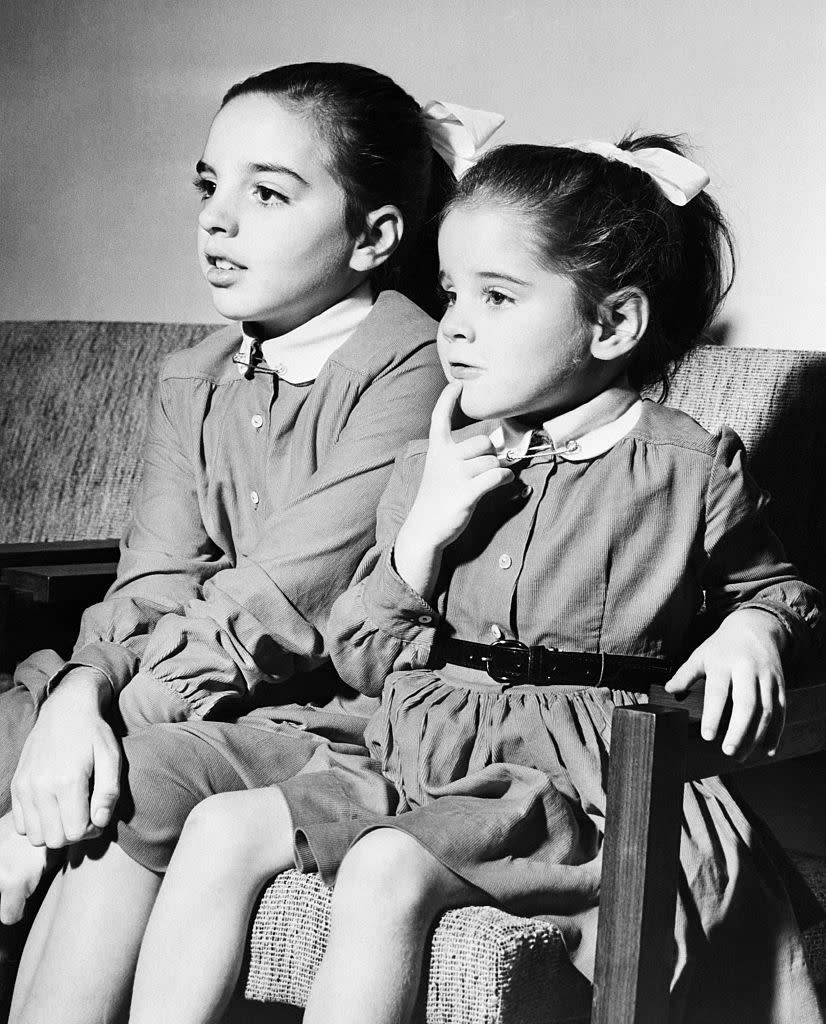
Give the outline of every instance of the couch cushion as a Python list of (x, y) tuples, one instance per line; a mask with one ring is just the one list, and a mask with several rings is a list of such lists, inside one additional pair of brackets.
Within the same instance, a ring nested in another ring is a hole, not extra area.
[[(416, 1020), (434, 1024), (547, 1024), (551, 1021), (587, 1021), (591, 994), (587, 982), (570, 964), (559, 928), (540, 918), (518, 918), (491, 907), (469, 907), (447, 912), (441, 917), (433, 933), (426, 989), (426, 1007), (421, 1008)], [(253, 925), (244, 993), (246, 999), (304, 1006), (328, 936), (331, 894), (316, 875), (288, 871), (278, 877), (264, 893)]]
[[(492, 907), (469, 907), (447, 912), (439, 920), (432, 936), (424, 1005), (419, 1007), (416, 1024), (556, 1024), (588, 1020), (590, 992), (587, 982), (570, 964), (559, 928), (542, 918), (519, 918)], [(276, 878), (264, 892), (252, 927), (246, 972), (242, 982), (245, 999), (304, 1007), (329, 935), (331, 893), (317, 875), (289, 871)], [(807, 957), (816, 983), (826, 983), (826, 923), (811, 928), (803, 937)], [(826, 908), (826, 864), (821, 858), (796, 856), (794, 861)]]
[(0, 542), (96, 539), (119, 536), (126, 522), (131, 494), (137, 480), (148, 402), (162, 358), (173, 350), (191, 346), (215, 328), (205, 325), (63, 322), (0, 322), (0, 492), (3, 496), (3, 515), (0, 519)]
[[(807, 961), (815, 981), (819, 985), (826, 985), (826, 919), (807, 930), (804, 934), (804, 943)], [(826, 858), (817, 856), (791, 853), (792, 859), (826, 913)]]

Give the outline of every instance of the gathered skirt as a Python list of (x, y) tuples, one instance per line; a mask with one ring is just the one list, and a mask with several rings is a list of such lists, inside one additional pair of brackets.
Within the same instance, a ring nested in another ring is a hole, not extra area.
[[(571, 686), (503, 688), (483, 673), (449, 666), (441, 671), (415, 670), (389, 676), (380, 709), (366, 729), (368, 755), (342, 756), (322, 747), (302, 771), (281, 786), (293, 817), (297, 866), (304, 871), (318, 870), (330, 885), (349, 847), (372, 828), (391, 827), (408, 833), (453, 872), (488, 895), (492, 903), (519, 914), (552, 916), (564, 933), (573, 964), (592, 979), (606, 802), (611, 716), (615, 706), (643, 702), (646, 697), (622, 691)], [(723, 782), (716, 778), (686, 784), (684, 792), (677, 916), (673, 949), (672, 1021), (766, 1024), (816, 1024), (822, 1020), (806, 965), (794, 912), (770, 847)]]

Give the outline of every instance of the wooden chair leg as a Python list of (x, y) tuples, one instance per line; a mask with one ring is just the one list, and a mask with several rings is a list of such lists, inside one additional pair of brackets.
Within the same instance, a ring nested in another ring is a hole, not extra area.
[(646, 707), (616, 708), (613, 717), (602, 878), (591, 1024), (661, 1024), (668, 1019), (669, 988), (673, 969), (673, 940), (688, 717), (686, 711)]

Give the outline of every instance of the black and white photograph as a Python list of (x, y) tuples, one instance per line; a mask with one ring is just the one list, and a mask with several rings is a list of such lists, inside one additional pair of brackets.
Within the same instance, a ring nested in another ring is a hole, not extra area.
[(826, 9), (821, 0), (688, 0), (355, 0), (350, 4), (277, 0), (4, 0), (0, 27), (0, 1024), (826, 1024), (826, 341), (820, 308), (826, 291)]

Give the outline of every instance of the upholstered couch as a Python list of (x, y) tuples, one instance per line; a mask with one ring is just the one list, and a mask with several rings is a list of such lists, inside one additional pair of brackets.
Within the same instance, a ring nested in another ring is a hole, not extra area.
[[(15, 661), (43, 642), (67, 648), (80, 605), (96, 598), (112, 576), (116, 539), (126, 520), (130, 495), (137, 476), (147, 400), (160, 359), (171, 350), (195, 343), (210, 329), (206, 326), (121, 323), (46, 322), (0, 324), (0, 580), (0, 670), (9, 671)], [(668, 400), (710, 427), (725, 421), (739, 432), (750, 452), (754, 473), (772, 493), (771, 519), (803, 573), (819, 587), (826, 583), (826, 532), (820, 527), (826, 489), (826, 353), (702, 346), (677, 375)], [(495, 908), (471, 908), (445, 913), (434, 930), (420, 1016), (430, 1024), (547, 1024), (588, 1018), (591, 989), (569, 964), (559, 930), (543, 918), (516, 918)], [(302, 1005), (321, 955), (328, 925), (329, 893), (316, 877), (289, 872), (264, 892), (251, 932), (243, 989), (248, 1000)], [(756, 769), (743, 773), (743, 787), (767, 815), (825, 901), (826, 861), (824, 756), (821, 752), (789, 768)], [(822, 925), (806, 935), (812, 964), (821, 983), (826, 977), (826, 937)]]

